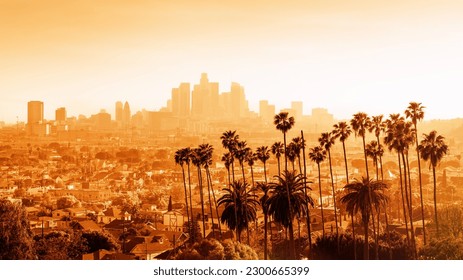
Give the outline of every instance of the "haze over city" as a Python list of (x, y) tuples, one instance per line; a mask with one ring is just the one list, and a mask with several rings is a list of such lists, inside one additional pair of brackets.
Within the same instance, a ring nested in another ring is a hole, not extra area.
[(458, 102), (448, 102), (462, 92), (461, 75), (463, 38), (461, 34), (461, 1), (416, 1), (295, 1), (177, 1), (173, 2), (157, 1), (82, 1), (76, 2), (47, 0), (38, 2), (1, 0), (0, 5), (0, 90), (2, 97), (0, 120), (10, 123), (27, 122), (26, 103), (31, 100), (45, 101), (45, 119), (53, 119), (55, 108), (66, 107), (69, 116), (96, 114), (103, 108), (112, 113), (116, 100), (127, 100), (134, 112), (144, 108), (153, 111), (161, 109), (170, 97), (171, 89), (183, 82), (195, 83), (203, 72), (208, 72), (210, 80), (220, 84), (220, 92), (227, 91), (233, 81), (244, 87), (251, 111), (259, 112), (259, 100), (265, 99), (276, 106), (277, 111), (291, 106), (290, 101), (303, 100), (305, 114), (318, 107), (326, 108), (338, 119), (350, 119), (355, 112), (364, 111), (371, 115), (398, 112), (411, 100), (418, 100), (427, 106), (426, 119), (445, 119), (462, 117)]

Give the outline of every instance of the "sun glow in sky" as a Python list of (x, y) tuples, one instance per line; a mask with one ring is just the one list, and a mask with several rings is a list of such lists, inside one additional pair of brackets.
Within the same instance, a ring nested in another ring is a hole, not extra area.
[(220, 82), (220, 92), (228, 91), (232, 82), (237, 82), (244, 86), (251, 109), (258, 111), (258, 101), (265, 98), (279, 109), (289, 107), (292, 101), (304, 101), (304, 114), (310, 114), (311, 108), (325, 107), (338, 119), (349, 118), (356, 112), (363, 111), (371, 115), (403, 112), (410, 101), (421, 102), (426, 108), (425, 119), (463, 117), (459, 97), (463, 90), (463, 33), (462, 0), (391, 0), (387, 1), (355, 0), (216, 1), (206, 0), (192, 1), (188, 0), (168, 1), (153, 0), (115, 1), (93, 0), (46, 0), (38, 1), (16, 0), (0, 0), (0, 119), (8, 122), (25, 121), (27, 117), (27, 101), (42, 100), (45, 104), (45, 118), (54, 120), (54, 109), (66, 106), (69, 116), (90, 115), (104, 109), (113, 114), (116, 100), (129, 101), (133, 112), (140, 109), (157, 110), (164, 106), (170, 97), (171, 89), (183, 82), (198, 83), (202, 72), (208, 73), (210, 81)]

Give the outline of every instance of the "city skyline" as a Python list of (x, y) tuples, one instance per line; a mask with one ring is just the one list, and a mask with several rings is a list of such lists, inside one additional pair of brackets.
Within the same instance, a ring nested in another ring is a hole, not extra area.
[(132, 110), (160, 110), (169, 98), (172, 89), (184, 81), (196, 81), (201, 72), (209, 73), (210, 79), (222, 85), (221, 92), (235, 81), (243, 86), (247, 94), (250, 110), (258, 112), (259, 100), (267, 100), (276, 105), (276, 110), (289, 107), (292, 100), (303, 100), (305, 113), (317, 107), (327, 108), (338, 119), (350, 118), (355, 112), (364, 111), (371, 115), (401, 112), (404, 105), (411, 101), (421, 102), (427, 109), (426, 119), (445, 119), (462, 117), (458, 102), (447, 102), (463, 90), (459, 79), (462, 73), (460, 52), (463, 42), (460, 32), (463, 21), (459, 15), (462, 5), (460, 1), (390, 1), (382, 3), (358, 0), (352, 1), (318, 1), (252, 2), (176, 1), (172, 3), (145, 1), (107, 3), (81, 0), (79, 4), (48, 0), (38, 3), (3, 0), (0, 12), (0, 30), (3, 38), (0, 46), (2, 107), (0, 119), (9, 123), (27, 120), (24, 104), (30, 100), (41, 100), (48, 105), (45, 110), (45, 117), (51, 119), (56, 108), (66, 107), (70, 116), (80, 113), (89, 115), (103, 109), (111, 111), (116, 100), (128, 100)]

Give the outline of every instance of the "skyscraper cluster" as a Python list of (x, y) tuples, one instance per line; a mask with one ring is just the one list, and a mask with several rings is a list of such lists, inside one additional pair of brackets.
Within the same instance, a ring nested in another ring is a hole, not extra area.
[(194, 119), (202, 119), (206, 120), (217, 119), (242, 118), (248, 117), (250, 113), (248, 103), (245, 97), (244, 88), (239, 84), (234, 82), (231, 84), (230, 91), (221, 93), (219, 91), (219, 83), (215, 82), (210, 82), (206, 73), (202, 73), (199, 83), (194, 85), (190, 92), (190, 83), (181, 83), (179, 87), (172, 89), (172, 96), (170, 102), (171, 106), (171, 110), (174, 116), (183, 117), (190, 117)]

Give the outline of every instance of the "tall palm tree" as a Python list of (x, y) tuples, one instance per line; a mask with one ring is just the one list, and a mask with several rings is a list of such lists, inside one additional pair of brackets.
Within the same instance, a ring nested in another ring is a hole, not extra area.
[[(234, 159), (234, 155), (236, 148), (236, 146), (239, 140), (239, 135), (234, 131), (228, 130), (230, 131), (225, 131), (221, 136), (222, 146), (226, 149), (228, 150), (232, 157), (232, 159)], [(234, 164), (234, 160), (231, 161), (232, 173), (232, 181), (236, 180), (235, 179)]]
[[(410, 122), (406, 122), (403, 117), (395, 115), (391, 115), (391, 119), (387, 121), (387, 127), (386, 134), (384, 141), (388, 146), (389, 150), (395, 150), (398, 155), (401, 190), (403, 199), (406, 204), (406, 208), (404, 204), (404, 217), (406, 225), (407, 235), (407, 241), (409, 241), (409, 234), (411, 237), (411, 243), (414, 255), (416, 258), (416, 244), (414, 232), (412, 204), (411, 199), (411, 191), (408, 190), (407, 171), (407, 163), (405, 155), (408, 151), (409, 146), (414, 140), (414, 135), (412, 126)], [(407, 219), (407, 211), (409, 216), (411, 232), (408, 232)], [(400, 160), (402, 159), (402, 164), (404, 168), (402, 173)], [(402, 179), (402, 175), (403, 173), (403, 181)], [(405, 198), (403, 195), (405, 192)]]
[(269, 196), (268, 194), (269, 190), (269, 186), (267, 182), (258, 182), (257, 185), (257, 189), (261, 191), (263, 193), (259, 200), (264, 216), (264, 260), (267, 260), (268, 256), (268, 203), (267, 203)]
[[(306, 195), (305, 190), (304, 179), (302, 175), (295, 172), (284, 171), (283, 176), (275, 176), (275, 182), (269, 183), (270, 189), (270, 194), (267, 200), (268, 206), (268, 214), (272, 216), (274, 221), (278, 222), (286, 228), (288, 228), (292, 225), (293, 220), (296, 216), (301, 217), (305, 215), (306, 205), (308, 203), (313, 206), (313, 201), (311, 197)], [(297, 258), (296, 255), (292, 255), (290, 250), (289, 258), (293, 259)], [(287, 191), (289, 189), (289, 197)]]
[(318, 140), (320, 145), (320, 146), (324, 148), (328, 155), (331, 184), (332, 190), (333, 204), (335, 219), (336, 235), (338, 243), (337, 245), (338, 247), (338, 254), (339, 252), (339, 238), (338, 219), (337, 215), (336, 198), (336, 193), (334, 185), (334, 179), (332, 170), (331, 153), (331, 148), (334, 144), (335, 143), (335, 139), (331, 134), (330, 132), (325, 132), (327, 133), (322, 133)]
[(345, 188), (348, 193), (341, 198), (341, 202), (345, 204), (348, 212), (355, 214), (360, 212), (364, 228), (364, 259), (369, 260), (369, 222), (371, 214), (374, 209), (377, 209), (387, 203), (388, 199), (384, 192), (387, 187), (387, 185), (381, 181), (374, 181), (367, 178), (363, 177), (361, 182), (357, 180), (352, 183), (346, 185)]
[[(210, 208), (212, 225), (214, 221), (213, 217), (212, 206), (211, 194), (212, 192), (212, 196), (218, 223), (219, 236), (221, 236), (221, 228), (220, 224), (219, 217), (218, 207), (212, 182), (211, 174), (210, 171), (209, 167), (212, 163), (213, 147), (209, 144), (201, 144), (199, 147), (203, 156), (203, 158), (202, 163), (205, 169), (207, 178), (208, 186), (208, 195)], [(214, 236), (215, 235), (215, 231), (213, 231)]]
[[(222, 156), (222, 161), (223, 161), (228, 173), (228, 186), (231, 187), (232, 183), (230, 173), (230, 169), (231, 165), (234, 160), (232, 153), (228, 152)], [(236, 207), (235, 210), (235, 224), (238, 224), (238, 215)], [(237, 234), (236, 233), (236, 238), (239, 238), (239, 235)], [(234, 199), (235, 199), (234, 195), (233, 198)], [(236, 200), (234, 203), (236, 204)], [(240, 241), (239, 239), (237, 240)]]
[(200, 148), (194, 148), (191, 154), (191, 158), (192, 164), (196, 166), (197, 170), (198, 185), (200, 193), (201, 214), (202, 214), (203, 235), (203, 239), (204, 237), (205, 239), (206, 235), (205, 229), (206, 231), (205, 219), (204, 198), (203, 189), (202, 174), (201, 167), (203, 163), (202, 153)]
[(371, 124), (371, 121), (369, 117), (366, 113), (360, 112), (353, 115), (353, 119), (351, 121), (351, 126), (354, 132), (355, 132), (355, 136), (359, 136), (362, 137), (363, 146), (365, 163), (366, 171), (366, 175), (367, 179), (369, 178), (368, 165), (367, 158), (365, 150), (366, 150), (366, 145), (365, 140), (366, 132), (369, 128)]
[(295, 172), (295, 161), (297, 157), (296, 144), (292, 142), (290, 142), (287, 147), (286, 152), (286, 156), (288, 161), (291, 162), (293, 172), (294, 170)]
[[(333, 126), (334, 130), (333, 128), (332, 134), (333, 134), (336, 140), (338, 137), (342, 144), (343, 148), (344, 163), (345, 165), (346, 184), (349, 184), (349, 176), (347, 159), (345, 142), (348, 138), (352, 132), (351, 128), (347, 122), (342, 121), (335, 124)], [(354, 259), (357, 259), (357, 253), (356, 247), (357, 249), (356, 243), (355, 224), (354, 215), (351, 215), (351, 222), (352, 230), (354, 245)]]
[[(240, 181), (233, 181), (229, 188), (223, 188), (224, 193), (218, 200), (218, 206), (224, 205), (224, 209), (221, 216), (221, 222), (225, 223), (230, 230), (235, 230), (239, 241), (240, 239), (241, 232), (248, 227), (248, 223), (255, 220), (257, 216), (256, 211), (259, 203), (255, 194), (254, 194), (249, 190), (246, 182)], [(238, 214), (238, 223), (236, 223), (235, 216), (236, 211)]]
[(324, 161), (326, 157), (326, 152), (324, 148), (319, 146), (318, 146), (311, 148), (309, 152), (309, 157), (312, 161), (316, 163), (318, 168), (319, 189), (320, 203), (321, 212), (322, 230), (322, 235), (324, 238), (325, 234), (324, 218), (323, 205), (322, 187), (321, 180), (321, 172), (320, 163)]
[[(189, 154), (188, 156), (187, 151), (185, 148), (181, 149), (180, 149), (175, 152), (174, 159), (176, 164), (181, 166), (183, 179), (185, 198), (185, 206), (187, 214), (187, 221), (189, 225), (190, 223), (190, 218), (188, 200), (188, 193), (186, 184), (186, 180), (184, 164), (188, 159), (189, 161)], [(190, 234), (191, 237), (191, 231), (189, 234)]]
[[(184, 161), (187, 165), (188, 179), (189, 191), (190, 197), (189, 195), (190, 209), (191, 219), (191, 223), (192, 225), (194, 220), (193, 213), (192, 193), (191, 182), (191, 176), (190, 167), (193, 153), (191, 148), (190, 147), (186, 147), (185, 149), (184, 147), (185, 158), (184, 156)], [(197, 228), (192, 226), (191, 228), (192, 232), (191, 233), (192, 239), (192, 243), (194, 243), (196, 234), (197, 233), (193, 232)]]
[(379, 175), (379, 170), (378, 166), (380, 163), (379, 164), (379, 159), (381, 158), (384, 153), (384, 151), (381, 144), (374, 140), (372, 140), (366, 145), (366, 149), (367, 157), (370, 157), (373, 161), (374, 165), (376, 168), (376, 180), (380, 180)]
[[(281, 112), (274, 116), (274, 124), (277, 130), (280, 130), (283, 134), (284, 143), (285, 167), (285, 173), (289, 172), (288, 171), (287, 162), (287, 152), (286, 150), (287, 146), (286, 137), (286, 133), (294, 126), (295, 122), (294, 117), (289, 116), (288, 112)], [(296, 255), (294, 239), (293, 224), (291, 220), (288, 226), (289, 235), (290, 241), (289, 239), (289, 244), (290, 256), (294, 259)], [(288, 185), (286, 185), (287, 196), (288, 202), (289, 217), (293, 217), (290, 196), (290, 190)]]
[[(242, 172), (242, 174), (243, 182), (246, 183), (245, 173), (244, 168), (244, 163), (248, 154), (250, 150), (250, 149), (247, 145), (246, 141), (238, 141), (236, 145), (234, 153), (240, 165)], [(247, 226), (246, 230), (247, 236), (247, 241), (249, 245), (250, 243), (250, 238), (249, 229)], [(247, 207), (247, 203), (245, 202), (243, 207)], [(247, 219), (247, 215), (243, 218)], [(246, 184), (245, 184), (245, 188), (248, 185)], [(248, 224), (247, 220), (245, 224)], [(247, 199), (246, 195), (244, 198)]]
[(305, 149), (305, 141), (300, 137), (296, 137), (294, 138), (293, 138), (291, 143), (293, 143), (293, 151), (295, 154), (298, 161), (299, 171), (300, 174), (303, 174), (301, 160), (301, 152), (304, 146)]
[[(374, 132), (376, 139), (378, 145), (381, 146), (380, 135), (384, 132), (386, 128), (386, 124), (383, 120), (383, 115), (379, 115), (375, 116), (372, 116), (371, 121), (371, 123), (369, 129), (370, 132)], [(381, 180), (384, 180), (383, 166), (382, 161), (382, 154), (376, 159), (378, 160), (381, 171)], [(377, 180), (379, 180), (378, 178), (377, 176)]]
[[(308, 196), (307, 177), (306, 162), (305, 147), (306, 147), (304, 135), (303, 131), (301, 129), (301, 141), (302, 145), (301, 146), (303, 158), (303, 169), (304, 187), (305, 185), (304, 191), (306, 196)], [(311, 223), (310, 206), (307, 202), (306, 206), (307, 208), (307, 215), (306, 220), (308, 236), (309, 246), (309, 258), (312, 251), (312, 242)]]
[(430, 160), (430, 167), (432, 167), (433, 175), (433, 182), (434, 190), (433, 188), (434, 198), (434, 212), (436, 228), (436, 233), (438, 237), (439, 235), (438, 217), (437, 210), (437, 199), (436, 176), (436, 168), (438, 164), (447, 153), (448, 151), (448, 147), (443, 136), (436, 134), (438, 133), (434, 130), (428, 134), (424, 134), (422, 139), (418, 148), (422, 159), (426, 161)]
[(426, 108), (420, 104), (422, 103), (410, 102), (409, 105), (405, 111), (405, 116), (411, 120), (414, 126), (415, 134), (416, 148), (418, 167), (420, 195), (420, 201), (422, 221), (423, 231), (423, 236), (424, 246), (427, 243), (425, 225), (424, 207), (423, 196), (422, 185), (421, 160), (420, 153), (418, 148), (419, 144), (417, 125), (418, 121), (421, 121), (424, 117), (424, 113), (423, 109)]
[(253, 167), (257, 158), (257, 154), (253, 152), (251, 148), (249, 148), (246, 155), (245, 160), (247, 163), (251, 171), (252, 187), (254, 190), (254, 176)]
[(267, 184), (267, 180), (266, 163), (268, 159), (269, 161), (270, 155), (270, 151), (268, 148), (268, 146), (261, 146), (256, 149), (256, 155), (259, 160), (263, 163), (264, 167), (264, 175), (265, 181)]
[(279, 142), (275, 142), (271, 147), (271, 151), (273, 155), (277, 158), (278, 168), (278, 176), (282, 175), (281, 174), (280, 162), (281, 154), (285, 153), (284, 152), (283, 143)]

